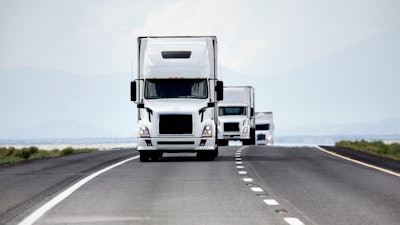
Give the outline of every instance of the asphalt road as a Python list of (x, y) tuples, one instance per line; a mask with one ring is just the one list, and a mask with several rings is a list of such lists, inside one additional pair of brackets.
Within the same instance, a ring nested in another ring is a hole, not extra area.
[[(214, 161), (200, 161), (191, 154), (168, 154), (159, 162), (140, 163), (138, 159), (134, 159), (107, 171), (90, 180), (44, 214), (35, 224), (279, 224), (318, 224), (322, 225), (339, 224), (400, 224), (400, 178), (338, 158), (311, 147), (292, 148), (284, 147), (256, 146), (243, 147), (239, 146), (220, 147), (220, 156)], [(0, 168), (0, 223), (5, 224), (16, 224), (42, 205), (79, 180), (100, 169), (138, 154), (135, 150), (92, 153), (47, 160), (41, 160), (10, 167)]]

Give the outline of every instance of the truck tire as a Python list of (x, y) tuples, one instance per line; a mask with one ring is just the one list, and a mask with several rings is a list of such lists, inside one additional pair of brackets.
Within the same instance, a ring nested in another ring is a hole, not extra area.
[(199, 160), (206, 161), (211, 161), (215, 159), (218, 154), (215, 150), (213, 151), (201, 151), (197, 152), (197, 157)]
[(229, 141), (227, 140), (218, 140), (218, 145), (221, 146), (227, 146)]
[(140, 161), (143, 162), (148, 162), (150, 157), (149, 153), (146, 151), (139, 151), (140, 157)]
[(255, 129), (251, 129), (250, 134), (251, 134), (250, 139), (250, 145), (255, 145), (256, 141)]

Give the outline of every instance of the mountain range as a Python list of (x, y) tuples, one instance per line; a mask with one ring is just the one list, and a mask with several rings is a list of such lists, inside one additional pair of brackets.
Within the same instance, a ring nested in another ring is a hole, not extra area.
[[(331, 55), (286, 74), (270, 77), (266, 68), (265, 74), (239, 74), (222, 66), (221, 75), (224, 85), (249, 85), (255, 87), (256, 111), (273, 111), (277, 136), (307, 134), (314, 135), (337, 134), (399, 134), (400, 121), (399, 87), (400, 81), (400, 41), (400, 28), (365, 39)], [(88, 75), (36, 68), (18, 68), (10, 70), (0, 70), (0, 139), (10, 138), (15, 139), (29, 138), (92, 137), (113, 136), (122, 137), (135, 136), (137, 116), (136, 105), (129, 100), (129, 84), (134, 75), (128, 72), (124, 74), (108, 74)]]

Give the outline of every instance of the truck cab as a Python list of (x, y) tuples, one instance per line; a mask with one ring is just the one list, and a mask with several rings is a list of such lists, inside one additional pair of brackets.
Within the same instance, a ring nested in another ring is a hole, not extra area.
[(274, 132), (273, 113), (271, 112), (256, 112), (256, 119), (255, 117), (256, 125), (256, 145), (272, 145), (274, 141)]
[(218, 142), (220, 146), (227, 145), (230, 140), (237, 140), (242, 141), (243, 145), (253, 145), (255, 142), (255, 122), (254, 109), (255, 105), (254, 98), (254, 88), (250, 86), (224, 86), (224, 100), (219, 103), (218, 112), (219, 121), (218, 132)]
[(223, 85), (217, 76), (217, 40), (215, 36), (196, 37), (138, 37), (138, 78), (131, 83), (131, 100), (137, 104), (138, 112), (138, 122), (137, 131), (138, 149), (141, 161), (156, 161), (166, 152), (195, 152), (199, 158), (208, 159), (213, 159), (218, 155), (217, 134), (217, 125), (218, 121), (217, 112), (218, 101), (223, 99)]

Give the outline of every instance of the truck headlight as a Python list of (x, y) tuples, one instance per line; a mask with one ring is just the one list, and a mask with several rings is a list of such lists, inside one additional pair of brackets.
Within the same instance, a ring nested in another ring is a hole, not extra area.
[(202, 136), (203, 137), (212, 137), (212, 129), (210, 125), (205, 125), (203, 129)]
[(272, 140), (272, 136), (266, 136), (266, 138), (264, 138), (268, 141), (271, 141)]
[(243, 130), (243, 133), (248, 133), (248, 126), (245, 126)]
[(150, 137), (149, 130), (147, 126), (142, 125), (142, 126), (139, 127), (139, 136), (142, 138), (146, 137)]

